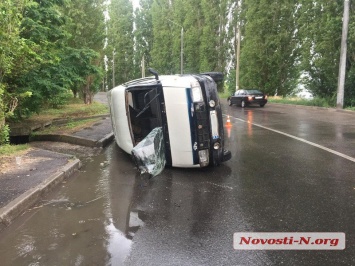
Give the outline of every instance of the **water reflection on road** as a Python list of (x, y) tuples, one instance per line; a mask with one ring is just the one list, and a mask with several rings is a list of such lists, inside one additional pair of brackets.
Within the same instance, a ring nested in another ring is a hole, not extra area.
[(1, 233), (0, 248), (0, 256), (4, 265), (57, 265), (95, 265), (100, 265), (104, 262), (114, 265), (120, 265), (129, 254), (134, 233), (145, 223), (139, 218), (138, 211), (130, 211), (131, 199), (135, 182), (136, 171), (129, 156), (117, 149), (115, 145), (111, 145), (105, 152), (88, 162), (81, 172), (65, 182), (53, 193), (24, 215), (15, 221), (11, 226)]

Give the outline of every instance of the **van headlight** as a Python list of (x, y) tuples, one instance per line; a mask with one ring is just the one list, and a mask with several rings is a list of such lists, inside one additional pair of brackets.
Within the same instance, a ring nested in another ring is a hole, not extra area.
[(213, 147), (216, 151), (217, 150), (220, 148), (220, 143), (219, 142), (215, 142), (213, 145)]
[(191, 82), (191, 84), (192, 98), (193, 102), (201, 102), (203, 101), (203, 97), (201, 88), (199, 83), (197, 82), (199, 81), (193, 81), (195, 82)]
[(208, 166), (209, 162), (209, 150), (207, 149), (203, 150), (201, 150), (198, 152), (199, 158), (199, 162), (201, 167), (203, 167)]

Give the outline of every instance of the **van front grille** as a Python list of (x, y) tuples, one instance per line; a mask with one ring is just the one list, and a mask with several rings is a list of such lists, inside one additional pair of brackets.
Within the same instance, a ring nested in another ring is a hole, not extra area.
[(198, 149), (208, 149), (210, 145), (209, 123), (208, 117), (204, 104), (198, 103), (195, 106), (195, 111), (197, 119), (197, 125)]

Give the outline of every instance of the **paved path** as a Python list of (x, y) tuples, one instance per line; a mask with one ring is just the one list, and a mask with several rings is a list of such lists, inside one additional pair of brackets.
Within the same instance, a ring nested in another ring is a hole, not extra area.
[[(72, 144), (43, 141), (30, 143), (30, 149), (26, 152), (13, 159), (13, 167), (5, 171), (0, 173), (0, 230), (9, 225), (13, 219), (29, 208), (41, 197), (57, 184), (72, 174), (81, 167), (81, 161), (75, 157), (84, 158), (94, 154), (96, 150), (109, 144), (113, 139), (112, 129), (109, 117), (107, 115), (102, 117), (99, 121), (91, 126), (78, 131), (70, 135), (54, 135), (42, 140), (51, 140), (67, 142)], [(94, 99), (102, 103), (107, 103), (106, 92), (101, 92), (96, 95)]]

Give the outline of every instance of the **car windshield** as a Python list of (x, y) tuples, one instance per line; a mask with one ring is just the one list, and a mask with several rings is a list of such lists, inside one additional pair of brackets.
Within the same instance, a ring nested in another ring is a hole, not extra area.
[(247, 90), (245, 91), (249, 94), (262, 94), (262, 92), (258, 90), (254, 89), (252, 90)]

